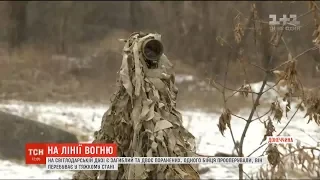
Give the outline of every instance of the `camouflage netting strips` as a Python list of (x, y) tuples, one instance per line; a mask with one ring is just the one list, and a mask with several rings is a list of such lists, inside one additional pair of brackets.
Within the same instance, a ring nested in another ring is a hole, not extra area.
[[(95, 139), (93, 143), (116, 143), (118, 146), (118, 156), (123, 157), (181, 157), (194, 156), (195, 147), (194, 136), (183, 127), (181, 114), (176, 109), (176, 99), (178, 91), (174, 83), (175, 79), (172, 69), (172, 65), (165, 55), (160, 51), (161, 55), (155, 63), (145, 58), (148, 57), (148, 53), (154, 53), (152, 50), (148, 52), (148, 48), (144, 44), (152, 39), (161, 42), (161, 36), (158, 34), (152, 34), (134, 33), (125, 41), (125, 45), (123, 51), (123, 58), (120, 73), (119, 88), (111, 102), (111, 106), (104, 115), (101, 125), (101, 129), (95, 133)], [(118, 171), (81, 171), (74, 174), (73, 179), (195, 179), (200, 179), (196, 166), (188, 165), (148, 165), (119, 165)]]

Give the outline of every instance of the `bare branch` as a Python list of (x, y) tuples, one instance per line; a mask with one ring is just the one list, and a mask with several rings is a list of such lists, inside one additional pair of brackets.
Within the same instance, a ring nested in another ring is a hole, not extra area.
[[(299, 57), (309, 52), (310, 51), (318, 49), (319, 48), (315, 46), (315, 47), (310, 48), (304, 51), (298, 55), (293, 58), (293, 59), (297, 61)], [(271, 70), (272, 71), (273, 71), (280, 68), (281, 67), (285, 65), (291, 61), (286, 61), (282, 63), (276, 67)]]

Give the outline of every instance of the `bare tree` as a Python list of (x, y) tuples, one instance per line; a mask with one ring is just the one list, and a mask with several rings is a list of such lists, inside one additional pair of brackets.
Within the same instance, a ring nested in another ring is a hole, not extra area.
[(137, 29), (139, 24), (138, 25), (139, 21), (139, 14), (141, 10), (141, 6), (139, 1), (130, 1), (129, 3), (129, 7), (130, 23), (130, 28), (132, 32), (139, 30)]
[[(305, 117), (309, 117), (308, 123), (312, 121), (319, 126), (320, 124), (319, 116), (320, 112), (319, 107), (320, 98), (318, 93), (320, 88), (309, 89), (305, 88), (301, 82), (297, 68), (297, 63), (301, 56), (314, 49), (319, 48), (320, 40), (320, 30), (318, 30), (317, 37), (317, 42), (315, 47), (306, 50), (297, 55), (293, 55), (285, 40), (282, 38), (286, 25), (282, 26), (281, 30), (277, 30), (277, 37), (273, 39), (272, 37), (268, 35), (269, 28), (267, 24), (262, 31), (262, 35), (260, 41), (262, 45), (263, 67), (256, 65), (254, 66), (265, 72), (264, 78), (258, 93), (253, 91), (250, 84), (246, 83), (237, 90), (233, 90), (232, 94), (226, 98), (226, 89), (232, 89), (226, 86), (225, 79), (223, 83), (215, 82), (216, 87), (222, 86), (216, 89), (222, 93), (224, 101), (224, 109), (219, 119), (218, 128), (222, 135), (229, 129), (235, 146), (238, 144), (237, 152), (239, 157), (249, 157), (268, 144), (266, 141), (268, 136), (281, 136), (297, 113), (302, 107), (306, 109), (306, 113)], [(288, 179), (288, 173), (289, 169), (297, 169), (300, 165), (306, 176), (319, 178), (319, 159), (314, 155), (314, 151), (320, 151), (317, 145), (301, 146), (298, 142), (296, 146), (292, 145), (279, 145), (269, 144), (260, 156), (267, 156), (268, 164), (266, 167), (262, 167), (257, 174), (257, 179)], [(244, 154), (244, 142), (246, 138), (249, 126), (255, 121), (260, 121), (266, 130), (259, 147), (247, 155)], [(227, 106), (227, 101), (237, 92), (245, 98), (252, 96), (252, 108), (248, 117), (243, 117), (233, 114)], [(283, 86), (287, 89), (285, 95), (278, 94), (283, 97), (283, 102), (286, 103), (285, 108), (281, 107), (280, 102), (276, 98), (264, 115), (259, 115), (260, 102), (262, 95), (277, 86)], [(245, 121), (245, 125), (239, 142), (234, 135), (231, 121), (233, 116), (241, 119)], [(281, 64), (273, 67), (273, 57), (277, 54), (276, 52), (280, 46), (285, 46), (287, 50), (288, 60)], [(239, 179), (244, 179), (245, 176), (250, 179), (254, 178), (244, 171), (243, 164), (239, 164)], [(280, 123), (285, 115), (287, 118), (286, 126), (282, 127), (280, 131), (276, 132), (276, 123)], [(273, 73), (277, 78), (275, 85), (271, 87), (267, 83)], [(256, 4), (252, 4), (251, 13), (254, 17), (257, 11)], [(245, 82), (249, 82), (250, 77), (246, 77)], [(295, 110), (292, 106), (293, 103), (296, 103)], [(258, 8), (262, 11), (262, 5)], [(305, 162), (309, 163), (307, 168)], [(228, 74), (228, 67), (225, 73)], [(238, 36), (243, 37), (243, 33)], [(246, 40), (243, 38), (238, 38), (241, 40)], [(288, 115), (291, 111), (291, 117)], [(270, 41), (274, 42), (269, 45)], [(287, 160), (291, 158), (291, 162)]]
[(7, 30), (9, 39), (8, 42), (9, 50), (11, 51), (12, 49), (19, 48), (26, 39), (27, 25), (27, 7), (28, 1), (7, 1), (8, 13), (8, 19), (9, 21)]
[[(267, 68), (269, 61), (269, 60), (271, 56), (271, 48), (270, 41), (271, 37), (270, 28), (268, 24), (266, 23), (260, 23), (261, 29), (261, 35), (259, 36), (258, 37), (260, 43), (262, 55), (262, 68), (263, 66), (266, 70), (268, 67)], [(262, 4), (262, 2), (257, 2), (256, 5), (257, 13), (258, 17), (263, 18), (268, 17), (268, 14), (263, 6), (265, 6), (268, 4)], [(274, 60), (270, 62), (271, 69), (274, 65)], [(275, 58), (274, 56), (273, 58)]]
[(62, 7), (60, 13), (61, 11), (61, 14), (58, 26), (58, 35), (57, 52), (63, 54), (65, 54), (67, 51), (67, 33), (68, 27), (70, 16), (71, 8), (73, 7), (74, 3), (73, 1), (63, 1), (61, 5)]

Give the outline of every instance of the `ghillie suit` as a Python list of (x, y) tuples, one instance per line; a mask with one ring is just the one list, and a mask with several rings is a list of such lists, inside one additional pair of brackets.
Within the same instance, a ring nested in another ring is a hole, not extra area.
[[(194, 155), (195, 145), (193, 135), (188, 132), (182, 125), (182, 119), (181, 115), (176, 109), (176, 104), (177, 90), (172, 69), (172, 65), (163, 53), (163, 48), (160, 40), (161, 36), (157, 34), (153, 34), (133, 33), (129, 39), (124, 41), (123, 58), (120, 72), (119, 89), (113, 98), (111, 106), (103, 117), (100, 130), (95, 133), (95, 139), (93, 143), (116, 143), (118, 146), (118, 157), (189, 157)], [(164, 165), (141, 164), (137, 165), (119, 165), (118, 171), (81, 171), (76, 173), (72, 179), (161, 179), (191, 179), (195, 180), (200, 179), (196, 166), (186, 165)]]

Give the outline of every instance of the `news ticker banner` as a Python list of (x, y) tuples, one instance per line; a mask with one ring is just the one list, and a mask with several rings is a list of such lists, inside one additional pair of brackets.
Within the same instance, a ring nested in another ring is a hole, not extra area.
[[(118, 165), (121, 164), (263, 164), (267, 163), (267, 159), (264, 157), (117, 157), (117, 148), (116, 144), (90, 144), (92, 143), (58, 144), (31, 143), (26, 145), (25, 151), (26, 155), (25, 164), (45, 164), (47, 170), (118, 170)], [(272, 139), (272, 138), (267, 141), (274, 144), (276, 140), (280, 143), (287, 141), (292, 141), (289, 139)]]
[(118, 170), (118, 165), (121, 164), (265, 164), (267, 161), (265, 157), (92, 157), (90, 158), (86, 157), (46, 157), (46, 169), (49, 170)]

